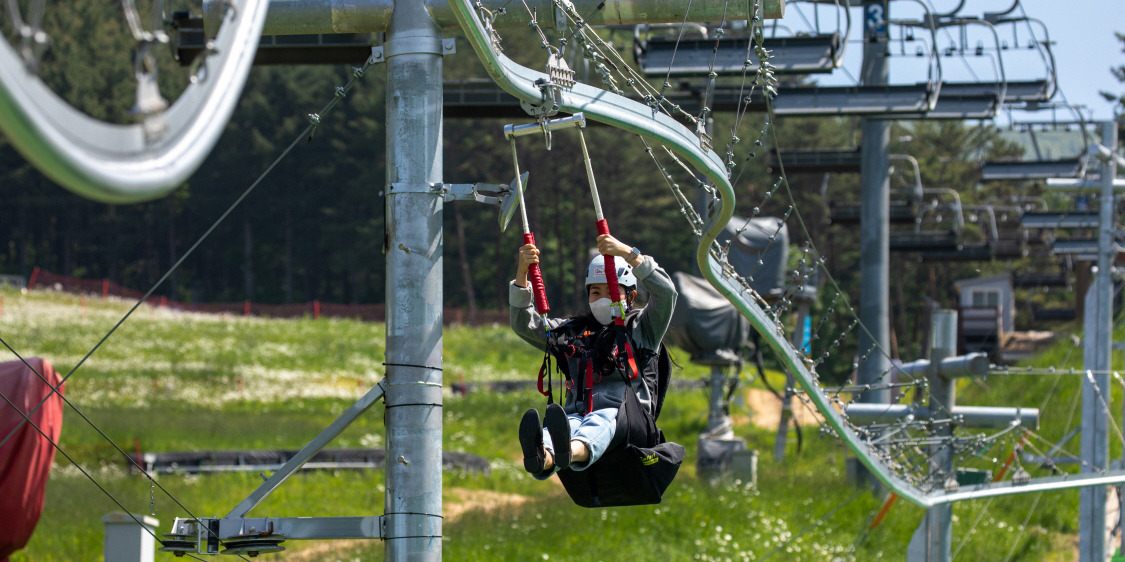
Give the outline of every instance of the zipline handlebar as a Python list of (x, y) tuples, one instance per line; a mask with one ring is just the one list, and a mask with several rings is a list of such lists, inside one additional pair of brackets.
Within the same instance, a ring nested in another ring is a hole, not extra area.
[[(513, 164), (515, 169), (518, 192), (516, 195), (519, 199), (519, 207), (521, 218), (521, 228), (524, 244), (535, 244), (534, 235), (530, 231), (524, 198), (524, 187), (519, 168), (517, 150), (514, 136), (509, 137), (513, 156)], [(545, 316), (550, 310), (546, 295), (540, 267), (536, 262), (528, 267), (528, 277), (533, 291), (536, 310), (541, 316)]]
[(511, 139), (517, 137), (539, 134), (572, 127), (585, 128), (586, 122), (584, 115), (581, 113), (577, 113), (569, 117), (548, 120), (538, 123), (519, 125), (505, 125), (504, 130), (505, 139)]

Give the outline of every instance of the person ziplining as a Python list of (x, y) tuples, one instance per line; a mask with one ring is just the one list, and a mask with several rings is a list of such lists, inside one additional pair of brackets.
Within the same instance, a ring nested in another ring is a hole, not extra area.
[[(548, 136), (553, 129), (577, 126), (597, 217), (597, 246), (599, 253), (586, 268), (585, 283), (589, 312), (566, 318), (547, 318), (548, 306), (539, 272), (540, 252), (529, 232), (520, 184), (520, 209), (525, 242), (519, 251), (516, 275), (510, 286), (511, 327), (521, 338), (545, 353), (537, 388), (549, 399), (544, 419), (534, 407), (525, 413), (518, 428), (525, 469), (536, 478), (544, 481), (557, 473), (572, 499), (579, 505), (590, 507), (659, 503), (664, 491), (674, 478), (685, 454), (682, 445), (666, 442), (655, 424), (669, 383), (670, 361), (662, 342), (675, 306), (677, 293), (669, 275), (649, 256), (613, 237), (604, 218), (583, 133), (584, 119), (580, 114), (553, 122), (543, 121), (538, 125)], [(563, 404), (555, 403), (552, 385), (552, 365), (566, 380)], [(504, 130), (511, 141), (517, 174), (519, 169), (515, 141), (521, 129), (509, 126)], [(644, 287), (649, 297), (645, 308), (634, 309), (638, 284)]]

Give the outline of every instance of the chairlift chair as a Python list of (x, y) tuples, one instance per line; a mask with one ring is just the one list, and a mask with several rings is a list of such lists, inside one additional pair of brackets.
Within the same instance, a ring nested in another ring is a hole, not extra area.
[[(1012, 128), (1019, 128), (1029, 136), (1036, 153), (1036, 159), (1032, 160), (1013, 159), (997, 160), (985, 160), (981, 162), (981, 181), (998, 181), (1011, 180), (1020, 181), (1058, 179), (1080, 179), (1086, 176), (1088, 164), (1088, 150), (1091, 142), (1086, 123), (1077, 108), (1065, 104), (1061, 105), (1074, 113), (1078, 120), (1061, 122), (1053, 118), (1048, 122), (1035, 123), (1031, 122), (1013, 123)], [(1082, 148), (1076, 156), (1067, 158), (1044, 158), (1035, 135), (1035, 126), (1050, 127), (1056, 131), (1062, 125), (1068, 132), (1074, 124), (1082, 134)], [(1053, 115), (1059, 104), (1044, 106), (1040, 110), (1051, 110)]]
[[(750, 37), (690, 38), (679, 39), (660, 37), (643, 38), (639, 32), (635, 41), (635, 58), (643, 74), (650, 77), (687, 77), (708, 76), (711, 71), (720, 76), (741, 76), (744, 72), (751, 77), (759, 70), (760, 62), (750, 47)], [(842, 37), (837, 33), (822, 35), (769, 38), (764, 39), (765, 48), (773, 54), (770, 62), (780, 74), (802, 74), (831, 73), (839, 64), (838, 56), (842, 51)]]
[[(371, 50), (374, 45), (371, 33), (348, 33), (340, 34), (266, 35), (260, 38), (253, 65), (336, 64), (362, 65), (371, 55)], [(204, 51), (207, 40), (202, 16), (192, 16), (187, 10), (172, 13), (171, 38), (174, 56), (181, 66), (190, 66), (199, 54)]]
[[(634, 57), (642, 73), (650, 77), (707, 77), (713, 72), (718, 76), (753, 75), (759, 71), (760, 61), (750, 45), (751, 39), (748, 33), (734, 35), (728, 28), (714, 29), (703, 28), (700, 33), (685, 34), (685, 26), (677, 24), (639, 25), (634, 27)], [(851, 16), (848, 8), (837, 5), (835, 29), (828, 31), (820, 30), (818, 16), (814, 28), (795, 32), (789, 29), (789, 36), (777, 36), (778, 25), (771, 26), (771, 34), (763, 38), (764, 48), (771, 53), (770, 63), (778, 74), (802, 74), (831, 73), (841, 63), (851, 26)], [(654, 34), (654, 30), (669, 30), (669, 35)]]
[(1009, 160), (986, 160), (981, 162), (981, 181), (1012, 181), (1043, 180), (1057, 178), (1077, 179), (1085, 175), (1086, 162), (1084, 158), (1068, 158), (1062, 159), (1027, 161)]
[(917, 252), (958, 251), (963, 247), (958, 233), (952, 230), (924, 231), (890, 231), (889, 248), (891, 252)]
[[(831, 224), (860, 224), (861, 207), (858, 202), (829, 201), (829, 219)], [(918, 214), (918, 207), (911, 201), (892, 200), (890, 204), (888, 218), (890, 224), (915, 224)]]
[(1064, 288), (1069, 286), (1066, 271), (1053, 272), (1039, 271), (1028, 271), (1020, 273), (1013, 273), (1012, 277), (1013, 281), (1013, 288), (1020, 289), (1053, 288)]
[(859, 147), (847, 148), (783, 149), (779, 151), (775, 149), (770, 149), (769, 171), (777, 173), (784, 165), (785, 172), (789, 174), (810, 173), (860, 173), (862, 159)]

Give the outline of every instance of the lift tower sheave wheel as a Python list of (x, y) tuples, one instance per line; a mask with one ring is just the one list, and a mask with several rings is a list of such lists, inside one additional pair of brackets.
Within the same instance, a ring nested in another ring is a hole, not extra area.
[(145, 36), (163, 35), (163, 29), (141, 32), (133, 63), (137, 70), (137, 99), (134, 113), (137, 123), (123, 125), (97, 120), (71, 106), (27, 68), (25, 59), (5, 40), (0, 40), (0, 131), (27, 160), (58, 184), (86, 198), (115, 205), (157, 199), (179, 186), (200, 166), (224, 130), (245, 83), (266, 16), (267, 0), (232, 0), (227, 3), (236, 8), (221, 14), (222, 26), (209, 44), (206, 57), (198, 58), (189, 84), (170, 106), (161, 97), (155, 62), (147, 63)]

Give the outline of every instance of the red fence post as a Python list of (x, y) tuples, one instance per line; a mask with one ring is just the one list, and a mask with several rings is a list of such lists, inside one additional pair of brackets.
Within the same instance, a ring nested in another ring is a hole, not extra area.
[(161, 296), (160, 299), (160, 306), (162, 307), (166, 307), (168, 302), (166, 296)]
[(103, 279), (102, 284), (102, 297), (104, 301), (108, 298), (109, 290), (109, 279)]
[(313, 305), (314, 319), (319, 319), (321, 316), (321, 308), (319, 300), (314, 300)]
[(250, 315), (251, 307), (251, 303), (249, 300), (245, 300), (247, 301), (244, 301), (244, 316), (248, 316)]
[(32, 290), (36, 283), (40, 270), (41, 269), (37, 266), (33, 268), (32, 273), (28, 282), (27, 289)]

